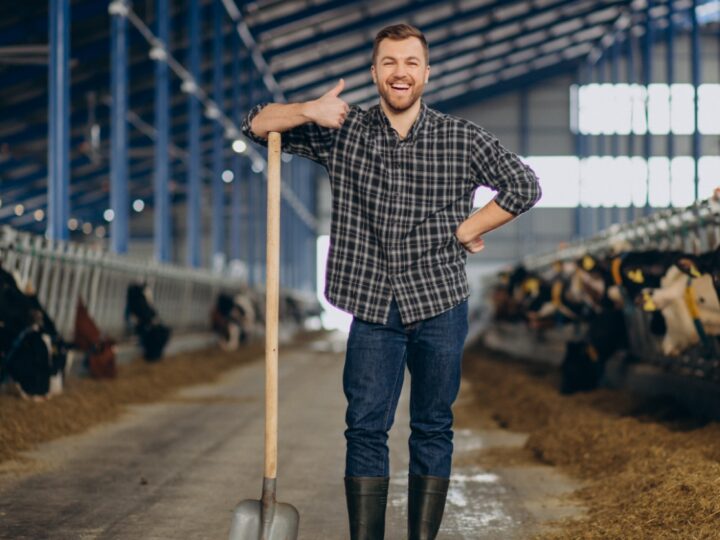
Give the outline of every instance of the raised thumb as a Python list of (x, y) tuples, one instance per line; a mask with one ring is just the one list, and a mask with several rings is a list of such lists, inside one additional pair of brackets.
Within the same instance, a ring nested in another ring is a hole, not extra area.
[(343, 90), (345, 86), (345, 81), (341, 78), (339, 81), (326, 95), (337, 97)]

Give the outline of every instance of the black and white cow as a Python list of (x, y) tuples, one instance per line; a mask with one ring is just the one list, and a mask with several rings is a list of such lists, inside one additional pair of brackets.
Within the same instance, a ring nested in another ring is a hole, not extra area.
[(7, 376), (18, 385), (22, 395), (40, 399), (61, 392), (68, 346), (59, 335), (53, 322), (34, 294), (27, 294), (21, 291), (14, 276), (0, 267), (0, 370), (2, 374), (0, 378)]
[(149, 361), (155, 361), (160, 359), (165, 346), (170, 338), (171, 332), (170, 328), (161, 322), (156, 311), (151, 302), (149, 289), (147, 285), (134, 283), (129, 286), (127, 292), (126, 311), (125, 309), (126, 320), (138, 337), (144, 353), (144, 358)]

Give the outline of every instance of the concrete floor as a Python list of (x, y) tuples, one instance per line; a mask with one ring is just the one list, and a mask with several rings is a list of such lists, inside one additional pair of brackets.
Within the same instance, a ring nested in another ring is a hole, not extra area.
[[(187, 388), (172, 399), (151, 405), (134, 406), (120, 421), (53, 442), (25, 454), (29, 461), (5, 464), (0, 470), (0, 539), (35, 540), (50, 538), (57, 540), (183, 540), (227, 538), (233, 507), (244, 498), (260, 498), (263, 464), (263, 364), (259, 362), (227, 373), (218, 383)], [(280, 355), (280, 440), (278, 501), (292, 503), (300, 511), (300, 540), (348, 539), (342, 477), (344, 457), (344, 400), (341, 383), (344, 337), (335, 334), (329, 339)], [(546, 520), (578, 512), (558, 498), (577, 486), (548, 467), (523, 467), (488, 471), (473, 467), (456, 467), (440, 538), (450, 540), (528, 538)], [(387, 540), (405, 539), (407, 398), (403, 393), (391, 439), (392, 475)], [(516, 446), (522, 444), (522, 435), (461, 430), (456, 435), (456, 456), (493, 444)]]

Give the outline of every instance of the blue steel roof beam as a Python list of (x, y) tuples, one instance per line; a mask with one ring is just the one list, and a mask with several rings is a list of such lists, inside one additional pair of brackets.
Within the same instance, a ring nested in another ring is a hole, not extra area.
[[(73, 59), (77, 61), (80, 66), (87, 67), (83, 70), (75, 70), (72, 81), (73, 87), (77, 92), (77, 82), (89, 78), (96, 77), (104, 83), (105, 79), (109, 79), (109, 65), (107, 61), (107, 48), (109, 41), (109, 33), (105, 27), (102, 30), (93, 34), (88, 38), (86, 33), (77, 38), (73, 37)], [(153, 61), (147, 57), (147, 46), (138, 47), (139, 42), (145, 46), (145, 42), (140, 40), (141, 36), (133, 32), (132, 46), (142, 49), (130, 58), (130, 65), (134, 66), (141, 62), (148, 62), (154, 65)], [(170, 52), (177, 56), (187, 54), (187, 40), (184, 39), (178, 43), (173, 43), (174, 49)], [(18, 73), (16, 82), (24, 82), (29, 80), (26, 74), (19, 73), (20, 70), (13, 70), (13, 73)], [(13, 80), (3, 79), (0, 75), (0, 89), (12, 86)], [(207, 31), (203, 35), (208, 36), (203, 39), (203, 48), (212, 41), (212, 32)], [(18, 94), (11, 89), (6, 92), (0, 91), (0, 102), (3, 96)], [(228, 24), (224, 27), (228, 34), (234, 31), (233, 25)], [(176, 12), (177, 18), (186, 16), (184, 12)], [(97, 65), (89, 65), (90, 60), (98, 60)], [(44, 89), (37, 91), (42, 99)], [(107, 12), (107, 7), (103, 4), (103, 10)], [(106, 24), (109, 28), (109, 16)], [(30, 77), (31, 81), (37, 77)], [(35, 83), (29, 82), (31, 86)]]
[(504, 80), (494, 85), (464, 92), (458, 95), (433, 102), (433, 106), (439, 110), (447, 112), (451, 111), (456, 107), (466, 106), (469, 101), (476, 103), (502, 94), (508, 92), (516, 91), (519, 87), (526, 85), (530, 85), (542, 80), (572, 72), (583, 58), (579, 57), (576, 59), (553, 65), (518, 76), (511, 79)]
[[(107, 60), (107, 48), (109, 48), (109, 35), (110, 19), (107, 13), (107, 4), (100, 2), (95, 2), (94, 7), (98, 10), (89, 17), (76, 19), (74, 10), (72, 24), (71, 35), (73, 46), (71, 64), (73, 68), (84, 64), (88, 61), (101, 57)], [(31, 66), (13, 67), (13, 69), (5, 73), (0, 68), (0, 82), (3, 86), (35, 79), (42, 75), (36, 67)], [(89, 18), (95, 17), (99, 14), (105, 14), (102, 24), (98, 25), (96, 21), (91, 20), (87, 25), (81, 24)], [(39, 33), (36, 39), (43, 42), (47, 37), (47, 28), (43, 32)], [(100, 46), (96, 43), (100, 41), (104, 42)], [(28, 38), (24, 34), (23, 41)], [(47, 11), (43, 16), (47, 18)]]
[(255, 65), (257, 71), (261, 72), (265, 86), (273, 95), (275, 101), (282, 102), (286, 101), (283, 91), (277, 81), (264, 56), (260, 50), (251, 32), (243, 18), (240, 11), (237, 7), (234, 0), (221, 0), (230, 18), (234, 23), (236, 31), (246, 48), (250, 51), (252, 60)]
[[(94, 217), (94, 221), (104, 223), (102, 214), (105, 208), (97, 203), (105, 199), (109, 200), (107, 192), (97, 192), (93, 194), (86, 194), (82, 202), (74, 201), (72, 216), (77, 219), (90, 215)], [(132, 168), (136, 171), (131, 175), (135, 183), (140, 184), (141, 188), (133, 190), (132, 198), (141, 198), (144, 202), (146, 208), (153, 206), (152, 190), (148, 182), (153, 173), (152, 167), (147, 166), (144, 170), (137, 170), (139, 165), (135, 164)], [(35, 201), (35, 205), (26, 208), (26, 214), (40, 208), (44, 208), (45, 192), (39, 189), (33, 196), (40, 195), (43, 200)], [(174, 203), (183, 201), (186, 197), (182, 186), (177, 186), (172, 195)], [(184, 174), (185, 166), (181, 161), (175, 160), (172, 165), (178, 168), (177, 175)], [(79, 194), (84, 192), (85, 186), (76, 186), (73, 191), (78, 191), (74, 198), (79, 200), (83, 196)], [(0, 222), (16, 219), (12, 215), (0, 218)], [(232, 185), (227, 185), (226, 190), (230, 190)], [(149, 164), (149, 159), (144, 164)]]
[[(454, 39), (450, 37), (431, 44), (431, 70), (437, 66), (436, 71), (441, 69), (439, 64), (444, 60), (456, 58), (460, 54), (467, 52), (473, 52), (478, 50), (478, 43), (471, 38), (477, 38), (506, 26), (521, 23), (524, 19), (540, 15), (549, 11), (548, 7), (536, 9), (522, 17), (514, 17), (472, 31), (463, 36), (463, 40), (468, 40), (468, 45), (462, 48), (452, 47), (447, 54), (438, 59), (432, 52), (445, 46), (452, 45)], [(322, 79), (289, 92), (290, 99), (302, 99), (303, 94), (309, 90), (315, 94), (337, 79), (334, 74), (331, 78)], [(492, 47), (510, 43), (517, 39), (519, 35), (511, 35), (483, 44), (483, 48)], [(548, 31), (554, 27), (565, 22), (554, 19), (550, 22), (533, 29), (532, 33)], [(369, 81), (369, 61), (366, 66), (341, 74), (347, 79), (359, 74), (366, 73)], [(592, 7), (576, 14), (571, 18), (585, 17), (597, 11), (597, 7)], [(624, 5), (628, 0), (608, 0), (604, 7), (615, 7)], [(555, 9), (564, 6), (568, 6), (575, 3), (569, 0), (564, 0), (551, 6)], [(345, 94), (352, 92), (354, 88), (346, 86)], [(513, 53), (518, 52), (520, 49), (513, 49)], [(332, 63), (334, 57), (327, 60)], [(282, 80), (282, 75), (278, 75)]]
[[(96, 65), (90, 66), (83, 61), (82, 65), (88, 68), (80, 71), (76, 70), (72, 78), (73, 95), (77, 96), (72, 110), (82, 110), (85, 103), (85, 92), (102, 88), (109, 88), (109, 78), (110, 68), (107, 59), (107, 51), (102, 47), (95, 46), (91, 48), (95, 52), (98, 59), (103, 59)], [(26, 110), (37, 111), (40, 105), (45, 102), (47, 95), (44, 87), (37, 88), (37, 83), (32, 82), (28, 83), (36, 88), (29, 93), (31, 99), (27, 99), (28, 91), (18, 95), (14, 85), (5, 80), (0, 79), (0, 84), (7, 89), (4, 93), (0, 90), (0, 103), (6, 100), (7, 96), (16, 95), (23, 105), (18, 105), (12, 109), (16, 115), (22, 116), (22, 111)], [(147, 47), (139, 51), (134, 52), (129, 61), (132, 71), (131, 80), (153, 80), (154, 61), (149, 58)], [(203, 66), (203, 77), (211, 68), (211, 63), (205, 62)], [(186, 54), (187, 50), (183, 47), (173, 51), (174, 54)], [(203, 41), (203, 48), (211, 42), (211, 37)], [(226, 64), (231, 63), (229, 55), (224, 60)], [(228, 24), (227, 28), (228, 34), (232, 33), (232, 28)], [(76, 53), (73, 58), (77, 58)]]
[[(253, 38), (235, 5), (233, 0), (221, 0), (231, 18), (240, 37), (247, 49), (251, 52), (251, 56), (257, 68), (263, 75), (262, 79), (265, 85), (273, 95), (274, 99), (284, 101), (284, 96), (263, 58), (259, 52)], [(190, 92), (202, 102), (206, 109), (213, 108), (218, 114), (219, 119), (225, 127), (226, 132), (232, 130), (233, 137), (244, 139), (238, 126), (226, 115), (219, 111), (212, 101), (202, 89), (197, 86), (196, 78), (189, 74), (172, 56), (168, 55), (166, 60), (173, 71), (180, 75)], [(300, 203), (298, 198), (285, 183), (280, 193), (302, 220), (315, 230), (318, 226), (314, 216)], [(148, 27), (130, 10), (128, 14), (128, 19), (143, 35), (150, 44), (155, 45), (157, 41)], [(256, 161), (262, 164), (261, 169), (267, 174), (265, 165), (266, 161), (263, 155), (249, 143), (247, 152)], [(191, 91), (189, 88), (191, 83), (193, 87)]]
[[(109, 199), (109, 192), (99, 185), (95, 178), (90, 177), (84, 181), (71, 184), (71, 218), (77, 210), (88, 204), (96, 204), (97, 200)], [(134, 196), (148, 186), (144, 179), (152, 173), (154, 160), (150, 158), (136, 158), (130, 160), (130, 168), (131, 192)], [(18, 202), (27, 204), (26, 210), (31, 211), (39, 208), (44, 209), (47, 199), (44, 187), (31, 191), (26, 198)], [(0, 210), (0, 219), (6, 218), (13, 213), (13, 209), (4, 205)], [(182, 170), (183, 162), (178, 158), (172, 158), (172, 165)], [(95, 174), (106, 179), (110, 174), (107, 168)], [(178, 183), (178, 190), (182, 189)], [(100, 212), (104, 211), (104, 207)]]
[[(86, 209), (93, 209), (96, 216), (100, 219), (105, 208), (97, 204), (106, 199), (109, 205), (109, 192), (103, 190), (87, 191), (88, 187), (93, 187), (94, 181), (90, 180), (83, 183), (78, 183), (73, 186), (72, 193), (73, 204), (71, 217), (77, 218), (80, 214), (87, 215)], [(153, 160), (149, 158), (131, 161), (131, 199), (142, 198), (147, 207), (152, 206), (152, 189), (148, 181), (153, 173)], [(33, 192), (28, 199), (24, 200), (26, 214), (38, 209), (44, 209), (46, 202), (46, 194), (44, 190), (40, 189)], [(175, 175), (185, 174), (186, 169), (186, 162), (176, 157), (171, 163)], [(14, 207), (0, 208), (0, 223), (8, 219), (13, 219)], [(176, 183), (172, 196), (183, 198), (187, 195), (184, 185)], [(105, 176), (109, 173), (104, 170)]]
[[(31, 139), (43, 139), (45, 135), (42, 129), (46, 124), (45, 115), (46, 110), (32, 116), (32, 121), (26, 121), (22, 132), (15, 132), (12, 136), (3, 139), (12, 144), (20, 145)], [(86, 103), (82, 102), (78, 99), (75, 106), (71, 121), (74, 126), (73, 133), (80, 132), (86, 128), (87, 112)], [(133, 102), (139, 102), (147, 103), (148, 95), (147, 90), (153, 88), (153, 80), (143, 79), (148, 81), (142, 84), (142, 88), (146, 90), (140, 95), (137, 94), (137, 85), (131, 95), (131, 110), (138, 110), (138, 106), (132, 107)], [(102, 127), (108, 123), (108, 117), (102, 113), (96, 119), (97, 123)], [(152, 104), (142, 106), (142, 111), (152, 110)], [(72, 87), (76, 94), (81, 92), (76, 87)], [(0, 171), (3, 167), (3, 161), (0, 159)], [(175, 95), (179, 95), (179, 92), (174, 92)]]
[[(256, 36), (262, 41), (263, 34), (272, 31), (289, 24), (296, 23), (304, 19), (316, 17), (320, 15), (327, 14), (340, 7), (350, 7), (357, 10), (359, 2), (349, 2), (346, 0), (335, 0), (327, 2), (319, 3), (303, 9), (299, 12), (293, 9), (281, 8), (282, 13), (276, 17), (272, 18), (272, 8), (258, 8), (251, 10), (247, 2), (245, 2), (243, 17), (248, 25)], [(297, 16), (301, 13), (301, 17)]]
[[(79, 152), (75, 152), (75, 158), (72, 162), (72, 171), (71, 176), (73, 180), (71, 187), (90, 179), (103, 178), (109, 174), (109, 163), (107, 159), (102, 164), (80, 163), (87, 158)], [(15, 179), (11, 182), (3, 183), (4, 190), (0, 193), (0, 197), (5, 197), (9, 194), (15, 198), (22, 196), (25, 192), (30, 193), (37, 189), (46, 189), (46, 170), (39, 170), (34, 173), (32, 177), (27, 177), (20, 179)], [(211, 133), (210, 127), (205, 125), (202, 131), (203, 137), (201, 141), (201, 148), (203, 155), (210, 153)], [(185, 151), (175, 147), (171, 151), (171, 156), (184, 162), (187, 158)], [(211, 178), (211, 171), (205, 167), (203, 169), (204, 179)], [(143, 133), (140, 137), (137, 131), (133, 133), (135, 139), (147, 137)], [(135, 125), (133, 119), (129, 118), (130, 122)], [(88, 168), (92, 169), (88, 172), (84, 171)], [(231, 154), (228, 149), (227, 154)]]
[[(6, 2), (0, 6), (0, 45), (23, 42), (35, 34), (43, 40), (47, 38), (48, 22), (48, 2), (37, 2), (33, 4), (12, 2)], [(71, 2), (72, 22), (74, 26), (102, 13), (107, 13), (107, 7), (105, 3), (92, 0)], [(9, 9), (1, 9), (5, 6)]]
[[(444, 59), (439, 61), (439, 65), (432, 65), (430, 81), (428, 90), (431, 91), (434, 83), (439, 77), (460, 76), (465, 72), (472, 70), (476, 72), (483, 72), (496, 64), (500, 64), (507, 56), (507, 52), (503, 51), (488, 57), (477, 60), (477, 56), (470, 51), (467, 65), (457, 62), (459, 56), (457, 52), (449, 59), (453, 61), (454, 67), (449, 70), (445, 70), (442, 63)], [(573, 29), (563, 33), (554, 33), (552, 41), (546, 42), (541, 45), (534, 44), (512, 48), (512, 54), (516, 55), (525, 51), (540, 50), (548, 50), (548, 45), (575, 37), (584, 33), (593, 31), (594, 28), (604, 28), (599, 24), (579, 32)], [(376, 91), (368, 70), (367, 71), (368, 83), (360, 87), (346, 89), (344, 96), (352, 101), (351, 97), (354, 92), (360, 94), (363, 90), (366, 95), (375, 95)], [(488, 44), (487, 49), (498, 47), (513, 43), (518, 36), (510, 36)], [(536, 31), (546, 33), (559, 23), (554, 23), (536, 29)], [(296, 96), (291, 93), (291, 98), (301, 101), (310, 97), (308, 96)], [(614, 19), (609, 16), (608, 21)]]
[[(73, 82), (76, 82), (80, 76), (84, 79), (93, 78), (93, 80), (87, 82), (87, 86), (83, 85), (73, 84), (73, 88), (75, 95), (82, 95), (86, 90), (93, 89), (97, 84), (98, 80), (104, 81), (109, 70), (107, 62), (103, 62), (98, 68), (85, 73), (76, 73), (76, 77)], [(149, 59), (145, 50), (143, 51), (134, 55), (131, 60), (133, 67), (133, 78), (149, 79), (150, 72), (155, 62)], [(44, 90), (37, 91), (37, 102), (28, 103), (26, 106), (32, 110), (37, 110), (38, 103), (44, 102), (46, 94)], [(211, 69), (211, 65), (208, 61), (203, 68), (208, 67), (204, 70), (204, 74)], [(231, 57), (227, 55), (224, 60), (226, 64), (231, 62)], [(227, 30), (230, 34), (234, 29), (229, 25), (227, 25)], [(72, 109), (81, 109), (82, 104), (78, 101), (77, 106)], [(102, 47), (91, 47), (95, 51), (102, 50)], [(145, 64), (139, 72), (137, 64)], [(181, 54), (184, 49), (180, 48), (173, 52), (177, 54), (177, 50)], [(105, 57), (104, 52), (101, 56)], [(210, 38), (204, 41), (210, 41)], [(12, 88), (8, 91), (12, 92)]]
[[(40, 130), (46, 125), (45, 114), (38, 113), (36, 121), (30, 124), (26, 124), (25, 133), (14, 135), (10, 141), (14, 145), (22, 144), (26, 141), (33, 139), (40, 145), (44, 144), (45, 136), (44, 132), (33, 132), (34, 127)], [(85, 127), (81, 125), (85, 120), (87, 112), (80, 107), (84, 101), (74, 108), (75, 112), (70, 122), (77, 127), (72, 130), (73, 144), (81, 143)], [(140, 95), (133, 95), (134, 101), (140, 101), (144, 103), (149, 103), (150, 95), (154, 86), (153, 80), (143, 77), (146, 82), (141, 84), (149, 90)], [(174, 112), (179, 112), (185, 102), (184, 95), (177, 93), (173, 98)], [(109, 123), (109, 115), (101, 113), (96, 119), (101, 127)], [(0, 171), (16, 165), (8, 160), (0, 160)], [(185, 119), (182, 114), (172, 114), (175, 125)], [(142, 107), (142, 112), (152, 113), (154, 107), (151, 103)], [(230, 82), (225, 82), (226, 89), (230, 89)], [(76, 94), (80, 93), (77, 88), (73, 88)], [(131, 109), (138, 112), (137, 107)]]
[[(434, 56), (433, 51), (438, 47), (469, 36), (477, 37), (497, 27), (526, 21), (530, 18), (550, 14), (561, 9), (573, 16), (575, 11), (582, 11), (593, 2), (561, 0), (541, 7), (534, 8), (529, 12), (517, 14), (507, 2), (497, 2), (472, 9), (458, 15), (431, 17), (431, 21), (420, 25), (431, 44), (431, 63)], [(309, 62), (304, 52), (310, 52), (316, 49), (315, 41), (324, 36), (317, 36), (292, 46), (268, 51), (274, 71), (279, 79), (300, 72), (304, 73), (316, 66), (331, 63), (343, 64), (350, 57), (362, 55), (369, 59), (373, 35), (368, 35), (366, 40), (359, 45), (347, 45), (340, 42), (358, 31), (355, 26), (349, 26), (346, 32), (336, 33), (335, 39), (326, 41), (326, 48), (334, 50), (333, 54)], [(474, 21), (484, 22), (493, 15), (497, 18), (492, 25), (483, 24), (480, 28), (476, 25), (467, 31), (468, 23)], [(416, 14), (413, 18), (419, 18), (422, 14)]]
[[(106, 150), (106, 159), (101, 163), (96, 164), (82, 161), (88, 161), (84, 153), (78, 150), (75, 144), (71, 156), (71, 171), (72, 185), (89, 178), (108, 174), (109, 164)], [(3, 189), (0, 193), (0, 197), (5, 197), (9, 190), (21, 187), (30, 192), (34, 187), (45, 187), (46, 169), (43, 167), (37, 167), (33, 172), (3, 183)], [(136, 129), (132, 132), (130, 141), (133, 143), (146, 138), (147, 134), (138, 129), (138, 120), (131, 111), (128, 115), (128, 120)], [(206, 153), (209, 149), (208, 143), (211, 131), (210, 126), (204, 125), (202, 131), (202, 150)], [(174, 144), (171, 148), (171, 155), (186, 159), (186, 152)], [(204, 178), (211, 177), (211, 172), (207, 167), (203, 168)], [(130, 151), (138, 149), (138, 145), (133, 145)], [(92, 169), (87, 175), (84, 169), (88, 168)], [(15, 192), (16, 196), (22, 192)], [(143, 148), (146, 146), (139, 145)]]
[[(149, 138), (152, 140), (154, 136), (154, 132), (153, 128), (133, 111), (128, 111), (128, 119), (135, 129), (131, 133), (131, 146), (135, 149), (139, 146), (146, 147), (139, 142)], [(183, 135), (185, 116), (178, 115), (172, 132), (173, 135)], [(28, 171), (26, 174), (13, 179), (13, 183), (19, 183), (34, 179), (31, 176), (37, 173), (44, 166), (38, 166), (32, 172)], [(203, 142), (206, 142), (211, 132), (211, 127), (207, 124), (202, 127)], [(73, 150), (77, 150), (83, 138), (81, 134), (77, 134), (74, 138)], [(181, 149), (177, 143), (170, 146), (173, 153), (185, 155), (185, 151)], [(207, 178), (212, 174), (208, 168), (204, 168), (203, 173)], [(77, 155), (83, 155), (82, 152), (76, 151)], [(175, 109), (180, 109), (182, 105), (178, 105)], [(77, 179), (74, 173), (72, 178)], [(107, 105), (107, 100), (105, 100), (104, 105)], [(229, 146), (225, 149), (229, 152)]]
[[(195, 78), (183, 65), (178, 62), (172, 54), (167, 53), (164, 60), (175, 74), (183, 79), (183, 84), (189, 93), (196, 97), (202, 104), (206, 110), (212, 109), (218, 113), (216, 121), (222, 123), (227, 133), (232, 133), (232, 137), (244, 139), (240, 132), (240, 126), (236, 126), (230, 118), (217, 108), (200, 83), (200, 77)], [(242, 21), (232, 0), (222, 0), (223, 4), (233, 20), (236, 30), (240, 35), (247, 47), (252, 51), (253, 58), (255, 63), (264, 63), (262, 56), (257, 53), (255, 45), (245, 25)], [(128, 19), (143, 36), (151, 46), (162, 46), (149, 28), (137, 16), (133, 11), (128, 10)], [(248, 153), (256, 160), (264, 165), (265, 159), (263, 155), (254, 148), (248, 144)], [(266, 85), (272, 83), (278, 86), (271, 74), (265, 70), (263, 77)], [(281, 92), (274, 95), (280, 99), (284, 99)]]
[[(374, 32), (378, 30), (383, 26), (397, 22), (401, 19), (412, 23), (416, 14), (415, 10), (409, 10), (406, 4), (396, 7), (390, 2), (386, 2), (386, 6), (393, 8), (377, 14), (361, 18), (361, 23), (348, 25), (339, 30), (335, 29), (328, 32), (313, 32), (310, 37), (305, 37), (307, 33), (301, 33), (301, 38), (293, 43), (272, 49), (272, 42), (263, 44), (263, 51), (271, 67), (277, 57), (305, 47), (317, 47), (318, 43), (330, 38), (348, 37), (365, 31), (367, 43), (372, 43)], [(508, 1), (496, 1), (491, 4), (480, 7), (461, 14), (463, 18), (469, 17), (478, 14), (490, 14), (493, 10), (508, 6)], [(455, 20), (457, 16), (441, 18), (430, 24), (425, 25), (421, 28), (426, 35), (430, 29), (445, 25), (451, 20)], [(418, 8), (431, 8), (434, 6), (448, 3), (441, 0), (429, 0), (425, 2), (412, 2)], [(366, 47), (352, 49), (351, 54), (362, 52), (370, 53)], [(281, 71), (275, 71), (276, 77)], [(348, 51), (339, 53), (342, 55)]]
[[(178, 94), (173, 98), (175, 106), (171, 111), (174, 125), (173, 134), (177, 134), (181, 132), (186, 118), (182, 113), (184, 101), (184, 96)], [(45, 163), (34, 165), (30, 164), (31, 170), (18, 177), (16, 181), (31, 181), (35, 175), (43, 175), (45, 170)], [(83, 142), (84, 136), (84, 127), (77, 125), (80, 120), (76, 118), (72, 120), (76, 126), (72, 131), (72, 145), (74, 149)], [(18, 160), (6, 160), (0, 164), (7, 168), (11, 166), (16, 167), (23, 163)], [(40, 139), (36, 138), (36, 144), (40, 147), (44, 148), (44, 138)], [(98, 115), (98, 121), (107, 120), (109, 116), (102, 113)], [(152, 103), (143, 108), (147, 111), (152, 112), (153, 108)], [(135, 143), (138, 138), (136, 133), (132, 135), (131, 143)], [(75, 116), (79, 115), (84, 116), (84, 112), (78, 111)], [(137, 117), (141, 116), (135, 111), (130, 112)], [(103, 104), (107, 105), (109, 98), (105, 98)]]

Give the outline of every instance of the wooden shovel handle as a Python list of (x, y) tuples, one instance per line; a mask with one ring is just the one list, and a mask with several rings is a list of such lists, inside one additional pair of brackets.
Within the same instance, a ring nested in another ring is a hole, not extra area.
[(266, 276), (266, 343), (265, 347), (266, 375), (265, 461), (265, 478), (275, 479), (277, 475), (278, 404), (278, 344), (279, 296), (280, 216), (281, 164), (281, 134), (276, 132), (270, 132), (268, 138), (267, 213)]

